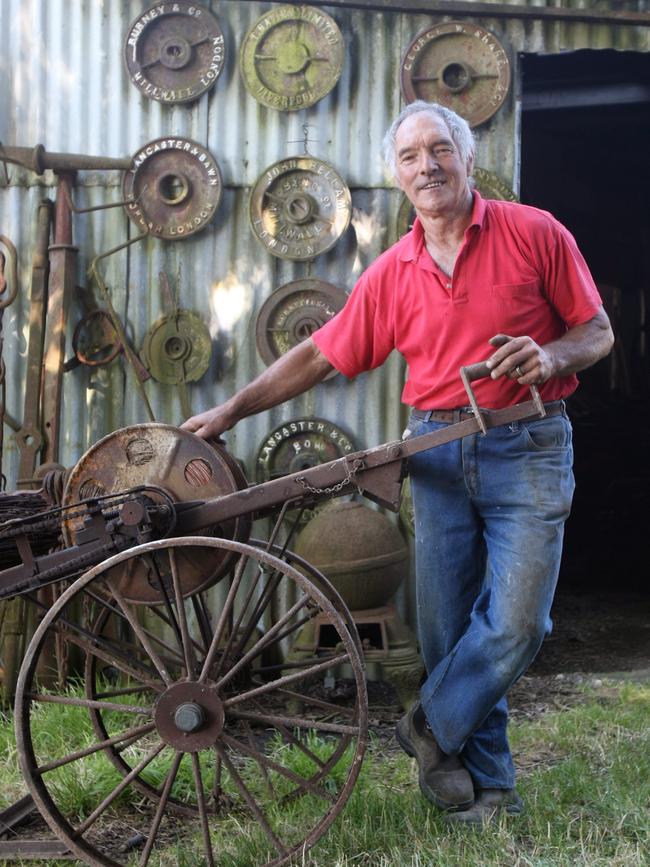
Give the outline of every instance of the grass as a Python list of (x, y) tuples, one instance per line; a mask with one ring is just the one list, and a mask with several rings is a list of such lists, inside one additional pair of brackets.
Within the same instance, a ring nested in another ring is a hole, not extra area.
[[(512, 725), (511, 740), (518, 765), (524, 768), (518, 786), (527, 806), (526, 814), (518, 819), (505, 819), (482, 830), (449, 827), (418, 793), (414, 762), (400, 752), (383, 753), (380, 743), (372, 742), (358, 781), (341, 817), (311, 850), (296, 862), (303, 867), (528, 867), (644, 867), (650, 863), (650, 685), (628, 683), (619, 687), (585, 691), (584, 701), (576, 707)], [(270, 858), (267, 842), (257, 823), (240, 813), (228, 815), (214, 826), (214, 848), (222, 867), (258, 867)], [(0, 720), (0, 758), (3, 767), (0, 807), (8, 805), (25, 791), (17, 766), (10, 718)], [(169, 846), (152, 864), (174, 867), (198, 867), (203, 863), (198, 833), (195, 841)], [(272, 819), (293, 831), (311, 827), (320, 812), (314, 813), (310, 797), (280, 809)], [(59, 707), (49, 706), (43, 712), (43, 738), (63, 736), (60, 720), (53, 726), (49, 717)], [(71, 788), (70, 799), (81, 798), (90, 781), (84, 780)], [(94, 778), (92, 784), (98, 788), (103, 781)], [(81, 812), (88, 808), (84, 805), (75, 807)]]

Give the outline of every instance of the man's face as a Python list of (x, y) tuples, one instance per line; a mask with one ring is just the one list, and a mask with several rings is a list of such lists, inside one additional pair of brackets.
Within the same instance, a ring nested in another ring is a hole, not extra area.
[(462, 160), (443, 119), (426, 112), (418, 112), (405, 120), (399, 127), (396, 137), (396, 172), (398, 183), (421, 216), (454, 216), (467, 209), (468, 193), (468, 173), (471, 169), (471, 161), (466, 165)]

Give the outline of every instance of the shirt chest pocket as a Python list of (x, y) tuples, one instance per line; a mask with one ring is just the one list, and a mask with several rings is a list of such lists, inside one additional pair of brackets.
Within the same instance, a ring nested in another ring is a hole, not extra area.
[(493, 284), (490, 295), (492, 312), (495, 328), (499, 331), (516, 335), (526, 333), (539, 318), (542, 312), (541, 308), (547, 305), (539, 279), (519, 283)]

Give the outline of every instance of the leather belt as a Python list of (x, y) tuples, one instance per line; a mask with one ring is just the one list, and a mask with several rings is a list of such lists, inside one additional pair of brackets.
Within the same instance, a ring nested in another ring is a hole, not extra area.
[[(474, 416), (474, 410), (470, 407), (460, 407), (453, 409), (444, 409), (426, 410), (412, 409), (410, 415), (416, 419), (426, 421), (432, 421), (453, 424), (464, 420), (468, 417)], [(565, 402), (561, 400), (545, 404), (546, 415), (543, 417), (551, 417), (564, 413), (565, 409)], [(487, 409), (481, 408), (481, 413), (489, 419), (491, 415), (500, 412), (497, 410)]]

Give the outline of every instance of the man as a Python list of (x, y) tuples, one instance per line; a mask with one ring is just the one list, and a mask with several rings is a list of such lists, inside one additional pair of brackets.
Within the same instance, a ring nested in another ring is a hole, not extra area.
[(570, 234), (548, 213), (515, 203), (484, 201), (470, 184), (475, 144), (467, 122), (445, 107), (418, 101), (406, 107), (387, 132), (384, 157), (418, 214), (412, 231), (382, 255), (363, 273), (343, 311), (221, 406), (187, 420), (184, 427), (204, 437), (217, 436), (244, 417), (269, 408), (308, 389), (335, 368), (349, 377), (380, 365), (395, 347), (405, 356), (410, 372), (401, 398), (413, 408), (406, 436), (423, 434), (462, 419), (467, 401), (459, 376), (461, 365), (486, 359), (491, 377), (474, 383), (480, 407), (497, 409), (529, 399), (529, 386), (536, 383), (546, 406), (546, 418), (500, 426), (416, 455), (409, 462), (415, 515), (418, 628), (427, 674), (419, 702), (398, 724), (396, 735), (403, 748), (418, 760), (420, 790), (453, 821), (481, 823), (502, 811), (520, 813), (522, 804), (514, 789), (514, 768), (507, 740), (507, 690), (531, 663), (551, 625), (549, 615), (559, 569), (563, 530), (573, 492), (571, 429), (563, 401), (578, 386), (575, 374), (610, 352), (613, 334), (589, 271)]

